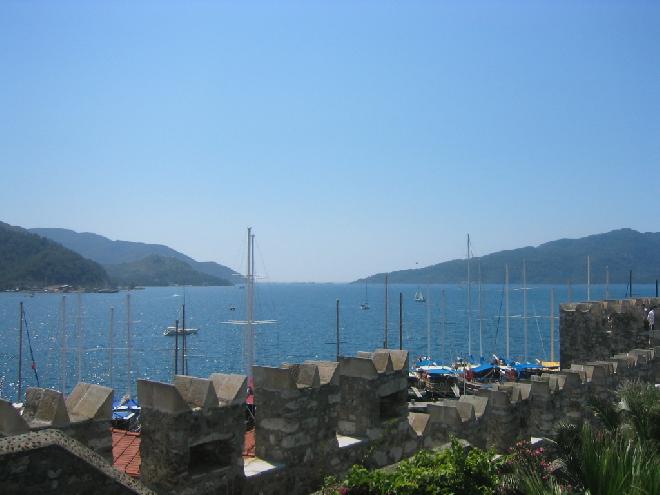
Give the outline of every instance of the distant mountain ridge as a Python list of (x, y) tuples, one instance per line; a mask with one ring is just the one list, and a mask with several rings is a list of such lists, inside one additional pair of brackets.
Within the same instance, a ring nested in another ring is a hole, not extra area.
[[(606, 233), (592, 235), (577, 239), (562, 239), (545, 243), (535, 247), (530, 246), (517, 249), (501, 251), (471, 259), (472, 281), (477, 278), (477, 265), (481, 265), (482, 282), (487, 283), (504, 283), (505, 265), (509, 264), (509, 274), (512, 284), (521, 281), (523, 259), (526, 264), (527, 282), (533, 284), (555, 283), (560, 284), (569, 281), (578, 284), (587, 282), (587, 256), (590, 257), (592, 284), (605, 284), (606, 270), (609, 270), (610, 283), (628, 283), (629, 271), (633, 271), (633, 283), (651, 283), (660, 278), (660, 233), (640, 233), (627, 227)], [(460, 283), (466, 281), (466, 259), (457, 259), (417, 269), (401, 270), (388, 273), (389, 283)], [(380, 273), (365, 278), (370, 281), (383, 283), (384, 273)], [(363, 277), (355, 282), (365, 282)]]
[(76, 252), (48, 239), (29, 232), (25, 229), (0, 222), (0, 289), (33, 288), (39, 288), (52, 285), (70, 285), (75, 287), (94, 288), (103, 288), (108, 286), (110, 282), (107, 273), (98, 263), (84, 258)]
[(194, 270), (189, 264), (173, 257), (166, 257), (153, 254), (140, 260), (114, 265), (105, 265), (106, 270), (115, 284), (122, 286), (165, 286), (173, 284), (180, 285), (211, 285), (215, 286), (232, 285), (227, 280)]
[(152, 255), (177, 259), (187, 264), (193, 269), (204, 274), (224, 280), (230, 284), (236, 282), (238, 273), (230, 268), (215, 262), (199, 262), (188, 256), (165, 245), (117, 240), (115, 241), (94, 233), (80, 233), (72, 230), (59, 228), (31, 228), (30, 232), (49, 238), (78, 253), (105, 266), (133, 263), (144, 259)]

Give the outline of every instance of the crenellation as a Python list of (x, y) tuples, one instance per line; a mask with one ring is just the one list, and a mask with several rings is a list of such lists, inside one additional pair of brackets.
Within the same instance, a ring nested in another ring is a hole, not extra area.
[[(338, 362), (312, 361), (275, 367), (254, 366), (253, 386), (256, 415), (255, 442), (256, 458), (242, 459), (246, 416), (247, 376), (214, 374), (207, 378), (176, 376), (172, 384), (138, 380), (138, 396), (141, 406), (141, 481), (158, 494), (255, 493), (308, 493), (317, 488), (326, 474), (342, 474), (355, 462), (374, 468), (396, 462), (422, 448), (432, 448), (446, 443), (452, 435), (478, 446), (504, 450), (522, 438), (553, 435), (560, 420), (575, 423), (594, 420), (588, 404), (592, 398), (610, 398), (618, 386), (627, 379), (656, 380), (660, 366), (660, 346), (649, 349), (638, 343), (626, 351), (618, 348), (606, 355), (574, 349), (581, 356), (567, 363), (562, 359), (562, 370), (520, 381), (497, 383), (456, 400), (446, 399), (427, 404), (426, 413), (408, 412), (407, 395), (408, 352), (382, 349), (339, 358)], [(29, 430), (56, 425), (66, 434), (100, 453), (107, 449), (101, 429), (107, 428), (111, 390), (80, 383), (65, 402), (59, 392), (29, 388), (22, 418), (8, 401), (0, 401), (0, 436), (15, 436)], [(637, 300), (564, 305), (563, 323), (585, 330), (591, 325), (606, 328), (624, 338), (627, 331), (632, 330), (642, 308)], [(601, 336), (583, 335), (575, 339), (587, 347), (602, 337), (605, 348), (615, 340)]]
[(10, 436), (29, 432), (28, 425), (17, 409), (13, 406), (11, 402), (0, 399), (0, 437)]
[(210, 379), (206, 379), (182, 375), (175, 375), (173, 384), (183, 400), (189, 406), (187, 407), (206, 409), (215, 407), (219, 407), (219, 401), (213, 383)]
[(247, 398), (247, 391), (248, 385), (247, 376), (243, 375), (232, 374), (212, 373), (209, 378), (213, 384), (214, 389), (220, 405), (229, 405), (244, 404)]

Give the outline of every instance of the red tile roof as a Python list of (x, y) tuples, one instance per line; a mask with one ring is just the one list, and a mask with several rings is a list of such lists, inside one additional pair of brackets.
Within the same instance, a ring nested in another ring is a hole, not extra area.
[(140, 455), (140, 433), (132, 432), (112, 428), (112, 441), (113, 463), (115, 468), (133, 477), (139, 477), (141, 460)]
[(245, 432), (245, 438), (243, 454), (243, 457), (255, 457), (255, 430), (253, 429)]

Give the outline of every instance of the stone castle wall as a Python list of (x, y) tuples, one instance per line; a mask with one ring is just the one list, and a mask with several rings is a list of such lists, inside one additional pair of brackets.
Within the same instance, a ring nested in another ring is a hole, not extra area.
[(572, 362), (605, 359), (616, 354), (624, 353), (631, 349), (650, 347), (660, 344), (660, 331), (649, 334), (648, 323), (645, 319), (647, 311), (652, 307), (660, 308), (660, 298), (635, 298), (637, 299), (614, 300), (560, 304), (560, 352), (562, 368), (569, 367)]
[[(559, 420), (577, 423), (592, 419), (587, 403), (592, 398), (612, 398), (617, 386), (625, 380), (639, 379), (654, 383), (660, 382), (660, 347), (638, 348), (612, 355), (591, 357), (564, 365), (561, 371), (517, 382), (503, 383), (469, 396), (429, 404), (425, 413), (409, 413), (407, 399), (408, 352), (381, 349), (340, 358), (339, 362), (308, 361), (301, 364), (285, 364), (280, 367), (253, 367), (256, 418), (256, 458), (242, 459), (245, 428), (247, 377), (240, 375), (214, 374), (207, 378), (176, 376), (172, 384), (138, 380), (138, 398), (142, 408), (141, 454), (141, 483), (130, 485), (121, 478), (112, 478), (108, 486), (118, 483), (126, 493), (216, 493), (249, 494), (308, 493), (317, 488), (327, 474), (342, 475), (354, 462), (377, 468), (399, 461), (420, 449), (442, 446), (454, 435), (482, 448), (506, 449), (521, 438), (553, 435)], [(108, 458), (111, 389), (80, 383), (65, 403), (59, 392), (30, 388), (22, 417), (8, 402), (0, 402), (0, 437), (0, 465), (18, 466), (46, 487), (52, 472), (43, 470), (43, 458), (50, 456), (54, 468), (62, 460), (66, 466), (76, 465), (48, 450), (16, 449), (16, 438), (27, 445), (31, 436), (59, 430), (77, 448), (66, 452), (87, 452), (84, 465)], [(16, 486), (17, 472), (0, 469), (0, 492), (13, 493), (5, 487)], [(579, 328), (563, 329), (574, 332), (582, 327), (586, 317), (571, 315), (562, 319), (563, 326), (577, 322)], [(70, 477), (82, 484), (94, 478), (73, 473)], [(626, 310), (617, 321), (627, 326)], [(56, 476), (69, 476), (66, 469)]]

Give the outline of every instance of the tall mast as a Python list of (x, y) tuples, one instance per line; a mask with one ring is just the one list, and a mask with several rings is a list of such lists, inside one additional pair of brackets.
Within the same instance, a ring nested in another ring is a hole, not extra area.
[(127, 316), (126, 325), (127, 335), (126, 339), (127, 345), (127, 376), (126, 393), (129, 398), (131, 394), (131, 369), (132, 365), (131, 360), (131, 314), (130, 293), (128, 293), (126, 297), (126, 306)]
[(18, 391), (17, 402), (22, 402), (21, 397), (22, 399), (22, 351), (23, 343), (22, 345), (23, 337), (23, 302), (19, 302), (19, 347), (18, 351), (19, 356), (18, 367)]
[(179, 359), (179, 321), (177, 318), (175, 321), (175, 337), (174, 360), (174, 376), (178, 375), (179, 363), (178, 365)]
[(66, 296), (62, 296), (61, 303), (61, 333), (60, 346), (61, 352), (60, 356), (61, 392), (66, 395), (66, 370), (67, 360), (66, 356), (67, 352), (66, 320)]
[(506, 357), (508, 362), (510, 359), (510, 344), (509, 337), (510, 325), (509, 302), (509, 267), (507, 263), (505, 266), (505, 305), (506, 337)]
[(399, 294), (399, 350), (403, 350), (403, 295), (401, 291)]
[(590, 256), (587, 256), (587, 301), (591, 301), (590, 288), (591, 290), (591, 276), (590, 278), (591, 273), (590, 260)]
[(188, 375), (187, 366), (187, 350), (186, 327), (186, 320), (185, 316), (186, 308), (186, 302), (185, 285), (183, 291), (182, 319), (182, 325), (181, 329), (182, 333), (182, 375)]
[(76, 352), (77, 370), (77, 380), (79, 384), (82, 380), (82, 313), (82, 297), (81, 293), (77, 293), (77, 298), (76, 323), (75, 331), (76, 343), (77, 348)]
[(336, 301), (336, 361), (339, 362), (340, 352), (340, 346), (339, 348), (340, 340), (340, 301), (338, 298)]
[(384, 312), (384, 348), (387, 349), (388, 347), (388, 275), (386, 272), (385, 277), (385, 302), (384, 307), (385, 305)]
[(606, 300), (609, 299), (609, 268), (610, 267), (606, 266), (606, 279), (605, 294), (605, 298)]
[(442, 320), (442, 326), (441, 349), (441, 355), (442, 359), (445, 359), (446, 343), (446, 296), (445, 291), (443, 288), (441, 292)]
[(113, 333), (114, 331), (114, 307), (111, 307), (110, 310), (109, 337), (109, 352), (108, 356), (109, 370), (109, 384), (110, 388), (114, 388), (113, 385), (113, 361), (114, 339)]
[(554, 355), (554, 288), (551, 288), (550, 291), (550, 361), (555, 362)]
[(479, 346), (480, 358), (483, 357), (483, 347), (482, 343), (483, 337), (483, 322), (482, 299), (482, 290), (481, 267), (479, 260), (478, 267), (478, 275), (479, 279), (478, 286), (478, 297), (479, 319)]
[(430, 305), (431, 307), (430, 298), (430, 292), (427, 284), (426, 305), (427, 327), (427, 350), (426, 355), (429, 359), (431, 356), (431, 314), (430, 309), (431, 311)]
[(467, 311), (468, 333), (468, 356), (471, 356), (471, 344), (472, 346), (471, 337), (471, 291), (470, 268), (470, 236), (468, 232), (467, 237)]
[(524, 359), (526, 363), (528, 360), (528, 336), (527, 313), (527, 293), (526, 270), (526, 260), (523, 260), (523, 313), (524, 335)]
[(246, 298), (247, 296), (246, 307), (247, 313), (246, 318), (247, 322), (246, 327), (246, 333), (244, 337), (245, 347), (245, 358), (246, 374), (252, 377), (252, 368), (254, 364), (254, 343), (253, 339), (254, 305), (254, 275), (253, 270), (254, 266), (253, 257), (254, 256), (253, 249), (254, 237), (250, 226), (247, 233), (247, 245), (248, 249), (247, 266), (247, 285)]

